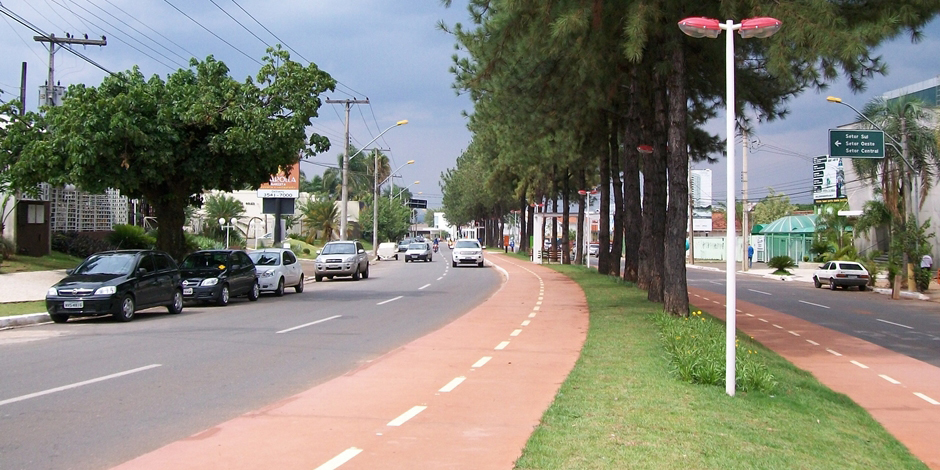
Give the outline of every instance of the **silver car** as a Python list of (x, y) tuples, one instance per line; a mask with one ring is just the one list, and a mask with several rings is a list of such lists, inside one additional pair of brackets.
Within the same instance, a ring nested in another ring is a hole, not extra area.
[(293, 287), (298, 294), (304, 291), (304, 274), (299, 261), (291, 250), (280, 248), (267, 248), (250, 252), (249, 256), (254, 263), (258, 281), (261, 292), (272, 292), (279, 296), (283, 295), (285, 287)]
[(335, 276), (351, 276), (353, 280), (369, 277), (369, 257), (360, 241), (333, 241), (327, 243), (318, 253), (315, 263), (315, 279), (318, 283), (325, 277), (331, 279)]
[(409, 246), (405, 254), (405, 262), (420, 260), (428, 262), (433, 261), (431, 248), (427, 242), (412, 242)]

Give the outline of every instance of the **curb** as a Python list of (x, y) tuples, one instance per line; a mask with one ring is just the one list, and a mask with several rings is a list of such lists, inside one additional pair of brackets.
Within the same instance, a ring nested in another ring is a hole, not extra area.
[(51, 319), (48, 313), (36, 313), (32, 314), (14, 315), (12, 316), (0, 317), (0, 329), (31, 325), (35, 324), (51, 322)]

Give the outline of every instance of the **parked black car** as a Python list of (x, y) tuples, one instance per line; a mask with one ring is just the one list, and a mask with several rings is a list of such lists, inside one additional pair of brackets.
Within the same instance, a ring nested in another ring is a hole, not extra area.
[(250, 301), (255, 301), (259, 298), (260, 289), (254, 264), (245, 251), (237, 250), (205, 250), (191, 253), (180, 264), (183, 296), (185, 300), (212, 302), (223, 306), (228, 304), (231, 297), (246, 295)]
[(71, 316), (111, 315), (119, 321), (132, 321), (135, 311), (158, 306), (166, 306), (170, 314), (180, 314), (183, 308), (183, 297), (180, 285), (180, 272), (174, 259), (164, 252), (152, 250), (121, 250), (96, 253), (88, 257), (77, 267), (67, 272), (68, 276), (47, 290), (45, 301), (47, 310), (54, 323), (64, 323)]

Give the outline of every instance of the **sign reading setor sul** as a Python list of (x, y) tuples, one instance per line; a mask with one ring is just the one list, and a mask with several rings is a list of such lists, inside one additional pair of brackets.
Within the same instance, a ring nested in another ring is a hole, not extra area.
[(829, 129), (829, 153), (831, 158), (885, 158), (884, 134), (882, 130), (841, 130)]
[(270, 177), (269, 183), (265, 183), (260, 186), (257, 192), (257, 197), (262, 198), (292, 198), (296, 199), (299, 195), (299, 162), (286, 168), (282, 167), (278, 173)]

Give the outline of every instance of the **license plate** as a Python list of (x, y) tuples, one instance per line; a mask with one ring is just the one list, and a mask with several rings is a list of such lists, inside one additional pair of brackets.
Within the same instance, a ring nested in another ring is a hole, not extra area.
[(184, 288), (183, 290), (183, 294), (186, 295), (192, 295), (193, 293), (193, 288)]
[(848, 278), (850, 278), (854, 279), (858, 277), (857, 275), (848, 275)]
[(73, 309), (78, 309), (83, 308), (83, 301), (66, 301), (62, 304), (64, 308)]
[(340, 265), (336, 264), (331, 264), (327, 266), (327, 269), (340, 269), (341, 267)]

